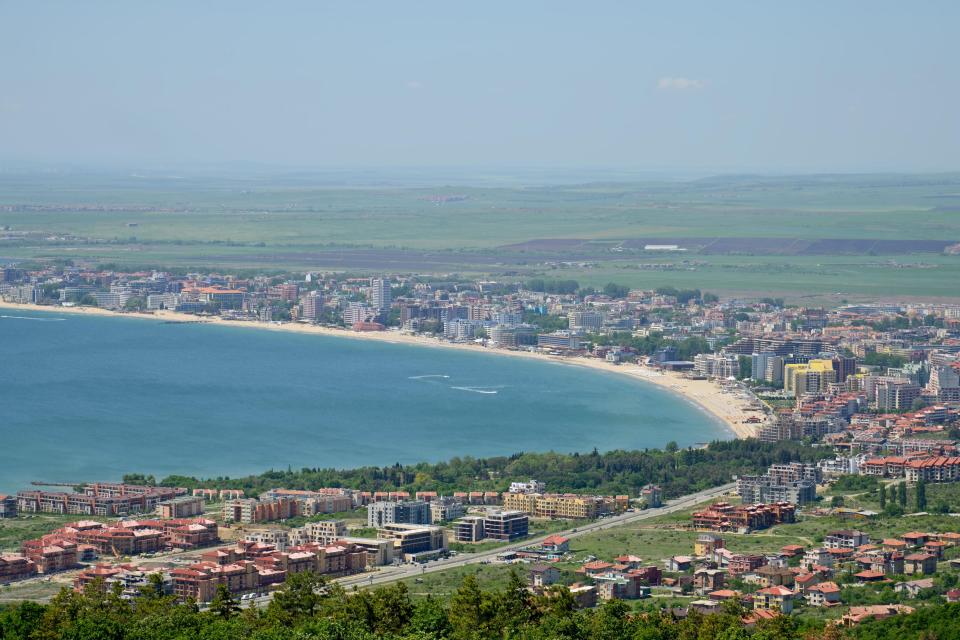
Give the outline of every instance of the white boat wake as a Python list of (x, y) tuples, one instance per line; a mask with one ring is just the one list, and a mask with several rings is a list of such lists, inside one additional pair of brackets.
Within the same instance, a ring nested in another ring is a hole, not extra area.
[(30, 317), (10, 315), (0, 315), (0, 319), (11, 319), (28, 320), (42, 322), (52, 322), (65, 321), (67, 318), (44, 318)]
[(425, 379), (438, 378), (446, 379), (450, 377), (449, 375), (437, 374), (424, 374), (426, 375), (409, 376), (408, 379), (413, 380)]
[(451, 386), (450, 388), (458, 390), (466, 391), (476, 393), (490, 395), (497, 394), (498, 390), (494, 388), (486, 387), (455, 386)]

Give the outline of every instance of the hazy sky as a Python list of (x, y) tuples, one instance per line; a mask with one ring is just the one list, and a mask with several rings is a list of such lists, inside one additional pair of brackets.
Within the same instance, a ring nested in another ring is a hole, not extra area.
[(801, 2), (559, 2), (492, 1), (286, 2), (53, 2), (0, 0), (0, 160), (105, 164), (247, 161), (291, 166), (498, 165), (610, 166), (644, 169), (787, 170), (960, 170), (960, 2), (805, 1)]

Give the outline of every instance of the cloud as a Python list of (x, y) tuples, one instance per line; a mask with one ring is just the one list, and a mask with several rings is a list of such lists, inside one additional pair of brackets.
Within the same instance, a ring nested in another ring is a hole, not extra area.
[(704, 88), (706, 83), (701, 80), (682, 77), (663, 77), (658, 80), (657, 87), (661, 90), (698, 90)]
[(414, 80), (406, 81), (406, 86), (408, 89), (415, 90), (421, 89), (424, 86), (422, 82)]

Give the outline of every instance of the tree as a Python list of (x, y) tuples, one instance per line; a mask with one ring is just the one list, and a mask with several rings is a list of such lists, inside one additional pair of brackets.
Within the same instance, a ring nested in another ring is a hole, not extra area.
[(886, 504), (886, 488), (881, 485), (879, 488), (879, 508), (881, 512), (885, 510)]
[(500, 626), (506, 629), (516, 630), (521, 628), (531, 620), (533, 611), (532, 602), (532, 597), (525, 582), (516, 570), (512, 570), (509, 578), (507, 587), (496, 595), (493, 605), (496, 610), (496, 617)]
[(141, 311), (146, 308), (146, 302), (144, 298), (140, 297), (130, 297), (124, 305), (124, 309), (128, 311)]
[(239, 604), (234, 600), (232, 595), (226, 586), (221, 584), (217, 586), (216, 593), (209, 606), (210, 611), (217, 616), (225, 620), (229, 620), (235, 614), (240, 610)]
[(379, 636), (399, 635), (408, 624), (413, 616), (414, 608), (409, 596), (407, 586), (403, 583), (397, 583), (390, 586), (378, 589), (373, 594), (375, 618), (375, 625), (373, 631)]
[(289, 575), (284, 583), (283, 588), (276, 592), (268, 605), (267, 614), (278, 619), (290, 621), (312, 616), (320, 606), (323, 596), (322, 591), (326, 584), (325, 577), (313, 572), (305, 571)]
[(916, 511), (923, 512), (927, 510), (926, 483), (922, 480), (918, 480), (916, 487)]
[(416, 633), (433, 638), (444, 638), (450, 633), (450, 626), (445, 608), (442, 603), (430, 596), (429, 596), (416, 604), (413, 614), (410, 619), (410, 628)]
[(900, 482), (897, 486), (897, 499), (898, 503), (901, 508), (906, 508), (907, 502), (907, 491), (905, 482)]
[(467, 639), (477, 637), (482, 637), (481, 633), (485, 622), (484, 609), (484, 594), (480, 589), (475, 575), (467, 575), (451, 599), (448, 614), (449, 622), (453, 632), (451, 637)]
[(616, 283), (610, 282), (605, 285), (603, 291), (605, 295), (615, 299), (626, 298), (629, 293), (629, 287), (618, 285)]

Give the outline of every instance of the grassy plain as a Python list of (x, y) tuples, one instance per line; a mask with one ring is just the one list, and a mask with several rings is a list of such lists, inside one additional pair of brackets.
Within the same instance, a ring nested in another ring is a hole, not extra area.
[[(599, 286), (611, 280), (632, 286), (691, 286), (728, 293), (777, 293), (794, 299), (809, 295), (856, 299), (898, 296), (959, 297), (960, 257), (904, 241), (960, 241), (960, 175), (755, 177), (712, 178), (682, 182), (661, 181), (517, 186), (490, 185), (400, 187), (371, 180), (348, 181), (308, 175), (234, 178), (155, 178), (68, 174), (39, 176), (0, 173), (0, 257), (19, 260), (66, 258), (144, 266), (281, 270), (485, 274), (508, 279), (550, 274)], [(643, 240), (671, 242), (681, 239), (719, 238), (738, 241), (716, 249), (692, 247), (686, 252), (645, 252)], [(842, 239), (854, 244), (785, 247), (773, 239)], [(582, 239), (580, 244), (529, 243), (544, 239)], [(900, 241), (900, 245), (875, 246), (863, 240)]]

